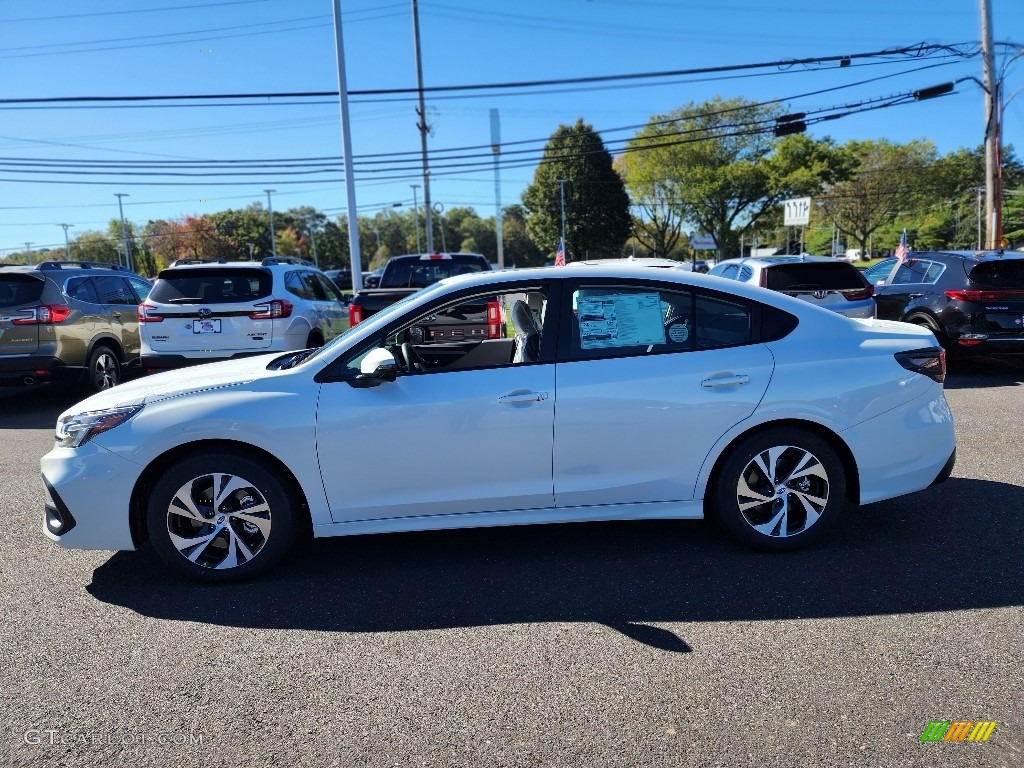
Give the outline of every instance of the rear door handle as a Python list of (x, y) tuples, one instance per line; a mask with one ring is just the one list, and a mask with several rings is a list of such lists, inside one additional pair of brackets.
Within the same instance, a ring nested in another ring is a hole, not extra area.
[(908, 294), (909, 298), (918, 298), (924, 295), (923, 293), (912, 293)]
[(732, 375), (708, 378), (702, 381), (701, 386), (705, 388), (717, 388), (741, 385), (749, 383), (749, 376), (740, 374), (738, 375)]
[(534, 402), (546, 400), (548, 397), (548, 392), (540, 392), (533, 391), (529, 392), (516, 392), (498, 397), (498, 402), (504, 404), (512, 404)]

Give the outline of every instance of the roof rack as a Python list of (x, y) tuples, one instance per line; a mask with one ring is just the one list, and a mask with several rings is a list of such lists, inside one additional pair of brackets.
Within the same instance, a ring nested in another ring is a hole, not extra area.
[(180, 258), (173, 261), (169, 266), (173, 267), (175, 266), (217, 263), (222, 264), (227, 263), (227, 259), (223, 257), (218, 257), (216, 258)]
[(97, 262), (81, 261), (43, 261), (33, 265), (35, 269), (98, 269), (102, 268), (114, 270), (129, 271), (127, 267), (119, 264)]
[(281, 264), (289, 264), (313, 267), (316, 265), (311, 261), (295, 257), (276, 257), (273, 256), (262, 259), (262, 266), (269, 266)]

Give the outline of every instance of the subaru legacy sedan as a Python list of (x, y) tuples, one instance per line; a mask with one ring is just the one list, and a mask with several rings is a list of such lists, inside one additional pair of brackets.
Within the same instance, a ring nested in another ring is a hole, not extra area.
[[(303, 530), (319, 537), (404, 531), (587, 521), (714, 518), (739, 543), (770, 551), (794, 550), (826, 535), (845, 509), (919, 491), (948, 477), (956, 457), (953, 421), (943, 391), (945, 356), (929, 329), (904, 323), (851, 319), (782, 293), (686, 271), (609, 264), (576, 270), (540, 268), (452, 277), (411, 295), (319, 348), (264, 355), (157, 374), (90, 397), (58, 416), (55, 447), (42, 460), (45, 535), (66, 548), (129, 550), (146, 543), (172, 571), (203, 581), (225, 581), (253, 576), (281, 560)], [(423, 331), (440, 315), (456, 316), (483, 297), (497, 305), (488, 314), (499, 333), (429, 341)]]

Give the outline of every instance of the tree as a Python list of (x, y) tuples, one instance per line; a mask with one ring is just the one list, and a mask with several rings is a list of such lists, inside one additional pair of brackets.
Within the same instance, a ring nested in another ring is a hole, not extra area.
[[(904, 145), (894, 144), (885, 140), (848, 142), (844, 147), (855, 158), (856, 168), (851, 179), (834, 184), (818, 201), (828, 219), (834, 223), (839, 231), (850, 238), (866, 253), (870, 238), (884, 228), (892, 225), (901, 214), (909, 216), (924, 202), (928, 186), (927, 169), (935, 160), (936, 150), (929, 141), (913, 141)], [(919, 248), (923, 243), (915, 242)]]
[(506, 266), (519, 267), (542, 266), (545, 260), (542, 252), (529, 236), (526, 225), (527, 214), (522, 205), (517, 204), (506, 207), (503, 212), (503, 243), (504, 257)]
[(801, 135), (775, 138), (769, 129), (783, 113), (783, 106), (753, 103), (740, 98), (725, 100), (716, 97), (713, 101), (687, 105), (666, 115), (657, 115), (629, 142), (622, 165), (630, 190), (640, 207), (644, 230), (637, 237), (659, 254), (669, 254), (679, 243), (684, 222), (712, 237), (722, 255), (738, 252), (740, 237), (753, 231), (779, 212), (783, 199), (815, 194), (823, 185), (842, 177), (845, 169), (844, 157), (828, 138), (818, 142)]
[(560, 239), (562, 215), (560, 179), (564, 181), (565, 240), (567, 261), (601, 257), (615, 257), (621, 255), (623, 245), (629, 236), (632, 223), (629, 208), (629, 199), (622, 179), (613, 167), (611, 156), (597, 133), (580, 119), (574, 126), (560, 126), (548, 141), (533, 181), (522, 194), (523, 207), (527, 212), (527, 230), (532, 239), (542, 250), (554, 255)]

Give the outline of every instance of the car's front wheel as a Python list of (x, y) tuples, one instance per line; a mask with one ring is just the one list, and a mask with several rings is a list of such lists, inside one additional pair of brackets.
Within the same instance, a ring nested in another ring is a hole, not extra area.
[(291, 494), (275, 474), (261, 462), (240, 454), (213, 452), (191, 456), (171, 466), (156, 483), (149, 499), (146, 516), (149, 538), (158, 557), (174, 571), (191, 578), (208, 582), (228, 582), (252, 577), (270, 568), (286, 555), (296, 536), (298, 510)]
[(835, 524), (845, 500), (846, 483), (843, 465), (835, 450), (822, 438), (806, 430), (778, 428), (765, 431), (742, 440), (726, 456), (716, 475), (713, 498), (719, 522), (735, 538), (747, 545), (770, 551), (788, 551), (804, 546), (820, 538)]

